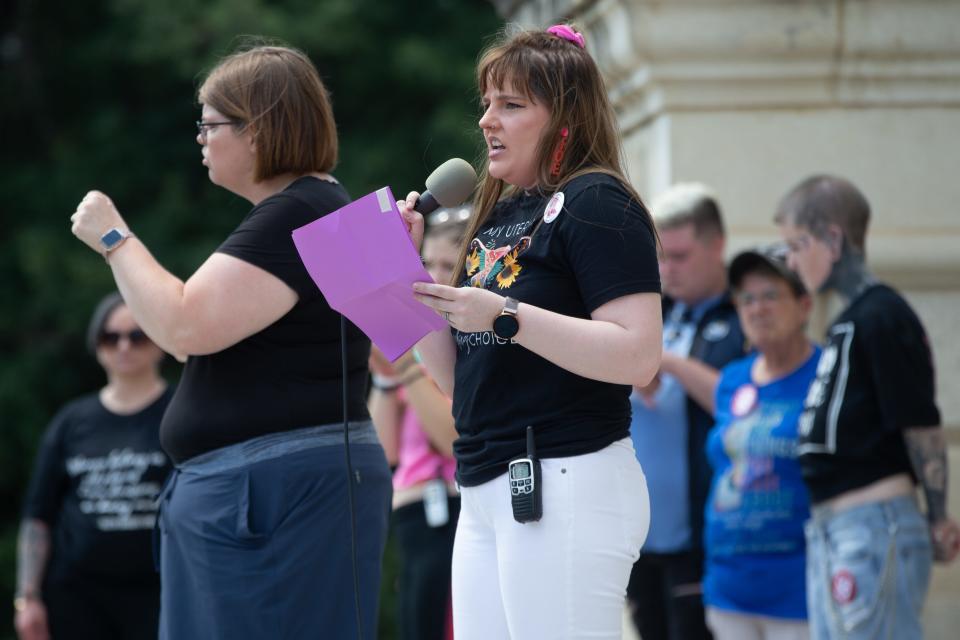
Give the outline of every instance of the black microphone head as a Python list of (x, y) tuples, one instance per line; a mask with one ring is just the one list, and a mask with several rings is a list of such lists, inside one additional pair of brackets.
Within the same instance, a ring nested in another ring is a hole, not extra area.
[(473, 167), (463, 159), (457, 158), (452, 158), (435, 169), (426, 180), (426, 187), (429, 192), (442, 207), (455, 207), (463, 203), (473, 192), (477, 183), (477, 176)]

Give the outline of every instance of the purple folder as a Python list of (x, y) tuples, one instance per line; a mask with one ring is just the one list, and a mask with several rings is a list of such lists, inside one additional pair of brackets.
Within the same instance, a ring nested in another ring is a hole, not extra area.
[(292, 232), (293, 240), (303, 263), (331, 307), (345, 316), (364, 332), (391, 361), (397, 359), (428, 333), (449, 326), (441, 317), (413, 297), (412, 284), (417, 281), (434, 282), (423, 266), (405, 226), (390, 188), (384, 187), (359, 199)]

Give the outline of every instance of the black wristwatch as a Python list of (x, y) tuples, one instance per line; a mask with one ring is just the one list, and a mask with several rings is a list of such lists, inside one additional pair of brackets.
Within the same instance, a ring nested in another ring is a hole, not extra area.
[(502, 312), (494, 319), (493, 326), (493, 332), (499, 339), (508, 340), (514, 337), (519, 332), (519, 322), (517, 317), (519, 301), (510, 297), (505, 297), (504, 306)]

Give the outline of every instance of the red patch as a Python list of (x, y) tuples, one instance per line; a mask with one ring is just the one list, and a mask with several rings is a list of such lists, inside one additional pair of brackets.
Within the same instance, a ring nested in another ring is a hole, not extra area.
[(840, 570), (833, 575), (832, 580), (832, 597), (838, 604), (843, 605), (848, 604), (855, 599), (857, 592), (857, 586), (855, 577), (848, 570)]

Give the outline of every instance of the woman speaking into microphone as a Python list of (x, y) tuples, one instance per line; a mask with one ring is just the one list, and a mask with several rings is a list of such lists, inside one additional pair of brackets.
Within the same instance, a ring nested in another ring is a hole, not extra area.
[[(625, 588), (650, 520), (645, 480), (629, 438), (631, 385), (647, 385), (659, 368), (662, 324), (655, 230), (639, 195), (629, 186), (621, 164), (621, 142), (598, 68), (585, 49), (583, 36), (564, 24), (543, 31), (525, 31), (505, 38), (482, 55), (476, 73), (484, 112), (479, 122), (488, 157), (453, 285), (416, 283), (417, 298), (447, 319), (452, 329), (429, 334), (417, 347), (435, 381), (451, 396), (458, 437), (454, 445), (462, 503), (454, 549), (452, 587), (455, 634), (458, 640), (517, 638), (620, 638)], [(411, 193), (401, 207), (416, 243), (422, 235), (422, 219), (413, 209), (418, 194)]]
[(160, 564), (162, 584), (160, 638), (312, 638), (335, 630), (337, 637), (356, 637), (348, 487), (343, 468), (341, 385), (347, 383), (356, 503), (359, 593), (364, 638), (374, 638), (381, 561), (391, 497), (390, 473), (364, 404), (369, 342), (352, 324), (347, 329), (348, 380), (341, 380), (340, 316), (330, 309), (298, 258), (290, 231), (349, 203), (349, 196), (330, 173), (337, 159), (337, 137), (329, 98), (314, 66), (303, 53), (286, 47), (259, 46), (230, 55), (211, 71), (198, 91), (202, 111), (197, 139), (211, 182), (248, 200), (253, 208), (221, 245), (185, 283), (164, 269), (131, 231), (106, 194), (89, 192), (72, 217), (75, 235), (106, 258), (125, 301), (142, 329), (164, 350), (187, 358), (183, 376), (161, 425), (161, 443), (177, 465), (160, 498)]

